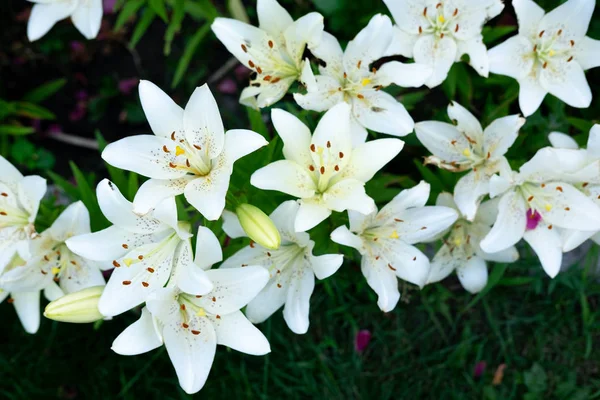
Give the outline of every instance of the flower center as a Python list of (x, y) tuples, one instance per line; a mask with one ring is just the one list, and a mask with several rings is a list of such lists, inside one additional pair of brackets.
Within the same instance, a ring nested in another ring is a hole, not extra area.
[(0, 228), (11, 226), (19, 226), (24, 228), (29, 225), (29, 213), (20, 207), (19, 206), (17, 200), (13, 194), (2, 192), (0, 195)]
[(252, 71), (256, 73), (256, 76), (250, 80), (250, 86), (254, 87), (258, 87), (276, 84), (286, 78), (296, 78), (301, 74), (303, 59), (296, 60), (292, 60), (287, 51), (285, 44), (281, 45), (275, 40), (269, 39), (266, 44), (253, 44), (249, 42), (245, 42), (240, 44), (242, 51), (248, 54), (249, 60), (247, 65)]
[(542, 219), (542, 217), (536, 210), (528, 209), (526, 213), (527, 221), (526, 226), (526, 230), (534, 230)]
[(163, 152), (172, 155), (174, 159), (168, 164), (172, 168), (186, 171), (190, 174), (200, 176), (206, 176), (212, 171), (212, 161), (208, 155), (208, 148), (203, 148), (197, 144), (190, 144), (186, 139), (178, 139), (175, 131), (171, 134), (171, 138), (173, 141), (175, 146), (163, 146)]
[(575, 40), (564, 41), (563, 30), (559, 29), (553, 34), (545, 31), (541, 31), (534, 40), (533, 54), (537, 62), (541, 65), (545, 70), (553, 60), (561, 60), (566, 58), (567, 62), (571, 62), (574, 58), (573, 51), (575, 44)]
[(456, 21), (459, 12), (458, 7), (453, 10), (446, 10), (442, 2), (436, 3), (435, 10), (430, 7), (425, 7), (422, 14), (428, 24), (424, 26), (419, 26), (419, 34), (425, 32), (443, 38), (447, 35), (451, 35), (459, 31), (460, 26)]
[(335, 150), (331, 141), (327, 141), (325, 147), (317, 146), (314, 144), (310, 144), (310, 150), (313, 154), (313, 164), (309, 165), (309, 171), (313, 172), (312, 176), (317, 186), (318, 191), (322, 193), (326, 192), (330, 185), (331, 179), (335, 177), (341, 169), (340, 165), (345, 155), (343, 152)]
[[(176, 300), (179, 305), (179, 309), (180, 323), (182, 328), (188, 330), (193, 335), (199, 335), (201, 332), (201, 319), (206, 317), (208, 314), (205, 309), (197, 305), (194, 301), (203, 296), (196, 295), (196, 296), (183, 293), (181, 293), (177, 296)], [(216, 315), (216, 319), (220, 319), (220, 315)]]

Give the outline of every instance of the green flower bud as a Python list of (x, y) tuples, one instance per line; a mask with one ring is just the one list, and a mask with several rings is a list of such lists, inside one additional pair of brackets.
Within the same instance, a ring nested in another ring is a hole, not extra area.
[(49, 303), (46, 307), (44, 313), (44, 317), (61, 322), (82, 323), (87, 323), (96, 321), (105, 318), (98, 310), (98, 303), (105, 286), (95, 286), (72, 293), (66, 295), (56, 300)]
[(280, 233), (271, 219), (260, 209), (250, 204), (243, 204), (237, 207), (236, 212), (241, 226), (251, 240), (268, 249), (274, 250), (278, 249), (281, 243)]

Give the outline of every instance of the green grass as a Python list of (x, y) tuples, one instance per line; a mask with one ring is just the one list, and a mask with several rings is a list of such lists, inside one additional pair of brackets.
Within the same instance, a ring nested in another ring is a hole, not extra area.
[[(493, 270), (497, 283), (483, 296), (474, 297), (464, 292), (455, 277), (422, 290), (400, 283), (403, 297), (395, 311), (385, 314), (377, 308), (375, 295), (367, 286), (357, 266), (347, 264), (335, 275), (317, 286), (311, 302), (311, 326), (307, 335), (296, 335), (287, 329), (280, 312), (259, 327), (271, 341), (272, 353), (265, 357), (251, 357), (220, 346), (207, 384), (196, 397), (214, 399), (224, 398), (291, 399), (315, 398), (332, 399), (366, 398), (377, 399), (427, 398), (436, 399), (600, 399), (600, 376), (598, 372), (600, 326), (598, 322), (600, 285), (580, 268), (574, 267), (551, 280), (543, 272), (535, 259), (528, 258), (507, 267), (496, 265)], [(133, 312), (104, 323), (95, 332), (92, 325), (69, 325), (44, 320), (38, 335), (32, 336), (23, 332), (10, 305), (2, 303), (0, 310), (3, 317), (0, 339), (0, 398), (14, 399), (61, 398), (120, 398), (127, 399), (150, 398), (172, 399), (189, 398), (180, 388), (164, 348), (134, 358), (119, 356), (110, 350), (111, 341), (138, 316)], [(359, 329), (369, 329), (374, 337), (365, 352), (359, 355), (354, 349), (354, 336)], [(499, 364), (507, 365), (500, 385), (491, 385), (494, 373)], [(473, 376), (474, 365), (480, 361), (488, 363), (483, 376), (478, 379)], [(597, 250), (592, 250), (584, 264), (595, 265)]]

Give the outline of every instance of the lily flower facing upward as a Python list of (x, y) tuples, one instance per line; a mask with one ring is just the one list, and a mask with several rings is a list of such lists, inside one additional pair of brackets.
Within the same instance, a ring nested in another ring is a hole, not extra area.
[(569, 0), (547, 14), (533, 0), (512, 0), (519, 22), (519, 33), (489, 51), (490, 65), (491, 72), (512, 77), (518, 81), (520, 86), (519, 99), (520, 108), (525, 116), (533, 114), (540, 106), (545, 96), (549, 93), (557, 97), (572, 107), (588, 108), (592, 99), (592, 93), (586, 79), (584, 70), (600, 66), (600, 42), (585, 36), (595, 7), (595, 0)]
[[(498, 212), (498, 202), (496, 198), (480, 205), (473, 221), (468, 221), (463, 215), (457, 220), (444, 237), (442, 246), (431, 261), (431, 269), (427, 280), (427, 284), (438, 282), (449, 276), (455, 270), (459, 280), (464, 289), (473, 294), (478, 293), (487, 285), (488, 273), (486, 261), (491, 261), (509, 263), (516, 261), (519, 257), (517, 249), (513, 246), (496, 253), (486, 253), (481, 249), (479, 244), (482, 238), (486, 236), (495, 220)], [(450, 193), (440, 193), (435, 204), (452, 208), (460, 212)]]
[(250, 86), (244, 89), (240, 98), (240, 103), (255, 108), (262, 108), (272, 105), (285, 95), (293, 82), (299, 79), (303, 70), (310, 69), (310, 63), (302, 59), (305, 47), (312, 48), (320, 42), (324, 27), (322, 14), (310, 13), (294, 21), (288, 12), (275, 0), (258, 0), (257, 11), (259, 22), (259, 28), (234, 19), (222, 18), (216, 18), (211, 27), (216, 36), (235, 57), (244, 65), (251, 69), (257, 75), (250, 81)]
[(478, 120), (467, 110), (455, 101), (448, 106), (448, 115), (455, 125), (436, 121), (428, 121), (417, 123), (415, 129), (418, 139), (434, 155), (426, 158), (425, 164), (433, 164), (441, 168), (456, 172), (471, 171), (457, 182), (454, 191), (454, 200), (462, 214), (469, 220), (473, 220), (477, 211), (478, 206), (484, 196), (489, 193), (489, 182), (492, 175), (498, 172), (503, 168), (509, 168), (508, 163), (504, 155), (516, 140), (519, 130), (526, 120), (516, 115), (496, 119), (484, 131)]
[(275, 108), (272, 112), (272, 121), (284, 144), (283, 152), (285, 160), (276, 161), (256, 171), (251, 177), (251, 184), (258, 188), (266, 190), (277, 190), (300, 198), (300, 208), (295, 218), (295, 231), (302, 232), (312, 228), (324, 220), (334, 211), (340, 212), (350, 209), (368, 215), (375, 207), (374, 201), (366, 194), (364, 186), (379, 170), (399, 153), (404, 143), (398, 139), (381, 139), (367, 142), (353, 149), (350, 128), (350, 105), (341, 102), (325, 113), (312, 136), (309, 130), (298, 118), (287, 112)]
[(557, 228), (561, 228), (595, 232), (600, 230), (600, 208), (589, 198), (568, 182), (572, 176), (573, 164), (578, 164), (572, 154), (563, 150), (548, 148), (543, 148), (537, 152), (535, 156), (521, 167), (518, 173), (512, 171), (493, 176), (490, 182), (490, 195), (494, 197), (501, 195), (498, 207), (498, 216), (491, 230), (480, 243), (481, 249), (488, 253), (495, 253), (511, 247), (522, 238), (529, 243), (540, 259), (543, 268), (550, 277), (555, 277), (559, 272), (562, 260), (562, 241)]
[(394, 309), (400, 297), (397, 279), (399, 278), (423, 288), (429, 274), (430, 264), (428, 257), (413, 245), (432, 240), (454, 223), (459, 216), (452, 208), (441, 206), (425, 206), (430, 192), (430, 185), (422, 180), (416, 187), (402, 191), (389, 203), (378, 212), (377, 210), (366, 216), (349, 210), (350, 230), (345, 226), (340, 226), (331, 233), (331, 239), (337, 243), (354, 248), (362, 254), (361, 269), (369, 285), (378, 295), (378, 305), (382, 311), (388, 312)]
[(324, 63), (319, 68), (321, 75), (314, 76), (311, 69), (307, 68), (302, 80), (307, 87), (307, 94), (294, 93), (295, 101), (304, 109), (323, 112), (344, 101), (352, 105), (352, 126), (353, 140), (355, 144), (363, 143), (367, 136), (367, 129), (398, 136), (408, 135), (414, 129), (414, 121), (400, 102), (381, 89), (392, 84), (404, 87), (420, 87), (430, 75), (432, 70), (430, 66), (421, 64), (405, 64), (395, 61), (385, 63), (379, 69), (371, 68), (372, 63), (382, 58), (391, 41), (393, 34), (392, 24), (389, 17), (378, 14), (373, 17), (368, 24), (348, 45), (344, 52), (335, 36), (325, 32), (319, 45), (310, 50)]
[(489, 72), (489, 64), (486, 47), (481, 34), (483, 26), (487, 21), (500, 14), (504, 6), (502, 0), (479, 0), (475, 1), (453, 0), (430, 1), (426, 0), (384, 0), (396, 23), (394, 39), (386, 55), (394, 55), (399, 54), (406, 57), (414, 58), (416, 63), (430, 65), (433, 71), (425, 83), (430, 89), (437, 86), (445, 80), (451, 67), (455, 62), (460, 60), (463, 54), (468, 54), (470, 58), (470, 63), (480, 76), (487, 77)]
[(0, 274), (18, 250), (22, 258), (29, 258), (29, 240), (36, 236), (34, 224), (42, 197), (46, 192), (46, 180), (38, 176), (29, 176), (25, 177), (12, 165), (4, 157), (0, 156)]
[[(324, 279), (334, 274), (343, 263), (343, 255), (331, 254), (312, 256), (314, 243), (306, 232), (295, 232), (294, 223), (300, 207), (296, 201), (285, 201), (269, 216), (281, 234), (281, 245), (275, 250), (265, 248), (253, 242), (229, 258), (222, 264), (221, 269), (229, 270), (230, 268), (243, 267), (250, 265), (261, 265), (269, 271), (270, 279), (266, 286), (247, 306), (246, 314), (252, 323), (261, 323), (284, 305), (283, 315), (288, 326), (294, 333), (303, 334), (307, 332), (309, 325), (310, 298), (314, 289), (315, 276), (319, 279)], [(236, 215), (226, 211), (223, 216), (224, 220), (223, 230), (232, 238), (245, 237), (246, 235)]]
[(215, 220), (219, 218), (225, 206), (225, 197), (228, 189), (234, 161), (268, 144), (262, 136), (249, 130), (231, 130), (225, 133), (218, 107), (214, 98), (207, 85), (197, 88), (194, 92), (184, 110), (177, 105), (161, 90), (150, 81), (140, 81), (140, 97), (145, 114), (155, 135), (140, 135), (128, 137), (108, 145), (102, 154), (104, 160), (115, 167), (135, 172), (151, 178), (141, 186), (133, 202), (136, 213), (146, 213), (156, 206), (160, 201), (183, 193), (187, 201), (209, 220)]
[(27, 36), (30, 41), (35, 41), (43, 36), (59, 21), (70, 17), (75, 26), (86, 39), (92, 39), (96, 37), (100, 29), (103, 12), (103, 7), (102, 0), (63, 0), (59, 1), (47, 0), (28, 0), (36, 4), (32, 8), (27, 28)]
[(179, 379), (180, 386), (189, 394), (197, 393), (204, 385), (208, 377), (214, 359), (217, 343), (250, 355), (263, 355), (270, 352), (270, 346), (265, 336), (249, 322), (240, 310), (264, 287), (268, 279), (268, 273), (263, 267), (249, 266), (245, 268), (206, 271), (207, 281), (212, 289), (199, 294), (186, 293), (175, 286), (160, 289), (149, 296), (140, 319), (122, 332), (113, 342), (112, 349), (117, 353), (123, 355), (137, 355), (156, 349), (164, 344)]
[(140, 216), (134, 213), (132, 204), (124, 198), (114, 184), (104, 179), (97, 187), (98, 202), (104, 215), (114, 225), (98, 232), (76, 236), (66, 240), (67, 247), (78, 255), (93, 261), (103, 262), (106, 266), (115, 268), (102, 295), (98, 306), (101, 313), (106, 316), (116, 316), (144, 302), (150, 293), (164, 286), (171, 275), (174, 265), (180, 270), (180, 275), (191, 283), (197, 283), (198, 287), (204, 287), (202, 274), (186, 273), (191, 267), (190, 227), (187, 223), (177, 223), (177, 211), (173, 197), (163, 201), (150, 213)]

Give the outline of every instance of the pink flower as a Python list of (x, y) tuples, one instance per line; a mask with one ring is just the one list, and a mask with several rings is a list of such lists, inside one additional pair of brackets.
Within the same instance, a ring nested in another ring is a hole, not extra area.
[(225, 94), (233, 94), (237, 93), (237, 86), (234, 80), (230, 78), (224, 78), (217, 86), (218, 91)]
[(486, 368), (487, 364), (485, 361), (481, 361), (477, 363), (474, 368), (473, 375), (474, 378), (478, 378), (482, 376)]
[(527, 216), (527, 222), (526, 229), (528, 230), (532, 230), (536, 228), (542, 219), (541, 215), (536, 211), (531, 210), (533, 209), (528, 209), (526, 214)]
[(114, 13), (114, 9), (116, 2), (116, 0), (103, 0), (103, 8), (104, 14), (112, 14)]
[(119, 91), (123, 94), (128, 95), (136, 88), (139, 82), (139, 78), (126, 78), (128, 79), (123, 79), (118, 82), (118, 87)]
[(365, 350), (368, 345), (370, 341), (372, 336), (370, 331), (368, 330), (361, 330), (357, 332), (355, 339), (355, 350), (357, 353), (361, 353)]

